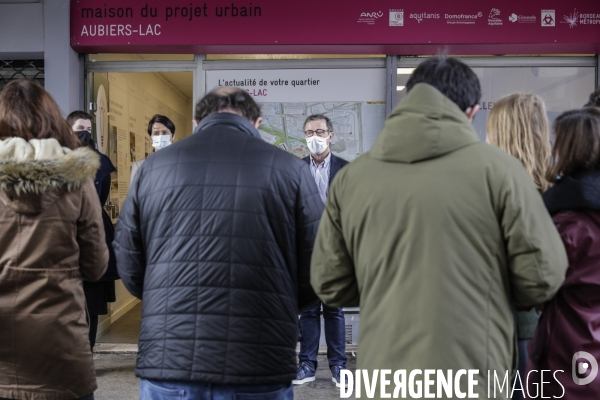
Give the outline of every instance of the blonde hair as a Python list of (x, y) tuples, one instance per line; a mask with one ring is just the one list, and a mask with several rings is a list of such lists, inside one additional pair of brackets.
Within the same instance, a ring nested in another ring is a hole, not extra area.
[(550, 165), (551, 155), (548, 124), (545, 105), (542, 99), (534, 94), (514, 94), (504, 97), (496, 102), (489, 115), (486, 123), (487, 139), (489, 143), (502, 149), (521, 161), (532, 178), (537, 188), (542, 191), (547, 190), (550, 185), (546, 177), (546, 172)]

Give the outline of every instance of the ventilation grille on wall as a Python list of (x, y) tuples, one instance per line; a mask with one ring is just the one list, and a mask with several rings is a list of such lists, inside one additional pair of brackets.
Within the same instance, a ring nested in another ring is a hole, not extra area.
[(27, 79), (34, 80), (44, 87), (44, 59), (40, 60), (0, 60), (0, 92), (11, 81), (18, 79)]

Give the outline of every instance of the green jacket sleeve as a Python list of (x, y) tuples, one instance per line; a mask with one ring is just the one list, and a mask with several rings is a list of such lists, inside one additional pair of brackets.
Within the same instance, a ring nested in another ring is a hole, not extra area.
[(506, 253), (508, 262), (512, 299), (515, 305), (526, 307), (542, 303), (552, 298), (564, 281), (568, 263), (564, 246), (559, 235), (539, 193), (535, 188), (530, 177), (524, 169), (508, 168), (500, 194), (501, 216), (501, 224), (506, 245)]
[(353, 260), (350, 254), (343, 234), (339, 201), (339, 194), (343, 181), (336, 178), (330, 188), (324, 214), (321, 219), (311, 261), (311, 284), (316, 293), (325, 304), (332, 307), (352, 307), (359, 306), (360, 298)]

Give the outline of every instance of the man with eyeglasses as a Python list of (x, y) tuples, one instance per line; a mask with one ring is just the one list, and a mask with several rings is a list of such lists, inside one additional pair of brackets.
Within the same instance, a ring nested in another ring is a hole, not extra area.
[[(340, 388), (340, 370), (345, 369), (347, 359), (345, 353), (345, 320), (342, 308), (329, 307), (319, 302), (302, 313), (300, 321), (302, 336), (299, 357), (299, 365), (297, 377), (292, 383), (297, 385), (314, 381), (317, 364), (317, 357), (321, 330), (320, 317), (321, 306), (322, 304), (325, 326), (325, 336), (327, 347), (327, 355), (333, 382)], [(325, 203), (329, 186), (337, 172), (349, 162), (332, 155), (329, 146), (334, 136), (332, 121), (322, 114), (308, 116), (304, 125), (306, 142), (311, 154), (303, 159), (310, 165), (311, 174), (315, 180), (321, 200)]]

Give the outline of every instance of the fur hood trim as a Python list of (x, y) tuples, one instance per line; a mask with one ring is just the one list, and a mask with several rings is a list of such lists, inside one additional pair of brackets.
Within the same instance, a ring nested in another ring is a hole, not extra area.
[(64, 189), (71, 191), (80, 187), (83, 181), (89, 178), (93, 180), (100, 165), (99, 156), (92, 150), (88, 148), (79, 148), (75, 150), (60, 146), (59, 142), (55, 139), (33, 139), (29, 141), (16, 137), (0, 141), (0, 191), (4, 192), (14, 190), (18, 196), (20, 192), (41, 194), (54, 189)]

